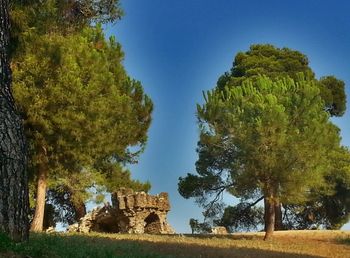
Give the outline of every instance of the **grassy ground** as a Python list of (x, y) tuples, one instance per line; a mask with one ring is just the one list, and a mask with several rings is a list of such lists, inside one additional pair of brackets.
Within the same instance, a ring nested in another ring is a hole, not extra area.
[(28, 257), (37, 258), (44, 257), (53, 258), (58, 257), (89, 258), (135, 257), (139, 258), (146, 257), (154, 258), (161, 257), (339, 257), (343, 258), (350, 257), (350, 231), (282, 231), (275, 233), (273, 240), (264, 242), (262, 233), (255, 233), (235, 234), (224, 236), (175, 235), (171, 236), (157, 235), (136, 235), (114, 234), (91, 234), (87, 235), (73, 234), (32, 234), (28, 243), (14, 244), (4, 237), (0, 237), (0, 257), (12, 258)]

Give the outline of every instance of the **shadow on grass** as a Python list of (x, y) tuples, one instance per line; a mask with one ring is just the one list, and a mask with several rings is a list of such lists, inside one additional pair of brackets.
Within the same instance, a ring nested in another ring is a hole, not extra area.
[(105, 235), (101, 236), (93, 235), (76, 235), (54, 234), (50, 235), (44, 234), (32, 234), (29, 242), (20, 244), (12, 244), (3, 250), (0, 249), (0, 255), (7, 253), (18, 254), (13, 257), (30, 257), (34, 258), (47, 257), (53, 258), (57, 257), (78, 258), (94, 258), (133, 257), (141, 258), (146, 257), (153, 258), (162, 257), (166, 258), (175, 257), (213, 257), (217, 258), (222, 257), (318, 257), (314, 256), (297, 254), (252, 248), (232, 246), (234, 247), (219, 247), (207, 245), (213, 236), (200, 236), (200, 239), (204, 239), (203, 243), (191, 243), (191, 239), (198, 238), (198, 236), (185, 237), (179, 236), (169, 237), (165, 237), (163, 242), (160, 236), (156, 236), (157, 242), (153, 241), (151, 236), (138, 239), (117, 239), (118, 235)]
[(339, 237), (334, 241), (339, 244), (350, 245), (350, 238), (349, 236), (347, 237)]

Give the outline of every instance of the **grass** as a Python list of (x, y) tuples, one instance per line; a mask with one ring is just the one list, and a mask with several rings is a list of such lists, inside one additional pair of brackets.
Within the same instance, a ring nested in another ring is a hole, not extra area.
[(0, 257), (13, 258), (27, 257), (36, 258), (44, 257), (53, 258), (57, 257), (78, 258), (93, 258), (132, 257), (138, 258), (147, 257), (153, 258), (164, 257), (277, 257), (350, 257), (350, 231), (281, 231), (275, 233), (273, 241), (263, 241), (263, 233), (254, 233), (234, 234), (225, 236), (205, 235), (139, 235), (117, 234), (102, 234), (94, 233), (86, 235), (78, 234), (31, 234), (29, 242), (14, 244), (1, 234), (0, 238)]

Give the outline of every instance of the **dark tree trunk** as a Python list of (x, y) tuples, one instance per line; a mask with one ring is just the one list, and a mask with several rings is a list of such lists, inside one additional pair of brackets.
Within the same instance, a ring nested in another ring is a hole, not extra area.
[(267, 203), (268, 201), (266, 197), (264, 197), (264, 230), (266, 233), (267, 229), (267, 223), (268, 211), (267, 206), (268, 208), (268, 203)]
[(272, 236), (274, 231), (275, 221), (275, 203), (271, 194), (269, 198), (264, 197), (266, 198), (264, 200), (265, 218), (265, 235), (264, 240), (268, 240), (273, 237)]
[(276, 201), (275, 206), (275, 230), (282, 230), (284, 229), (282, 221), (282, 206), (280, 202), (278, 201)]
[(11, 90), (11, 72), (8, 53), (10, 35), (9, 12), (9, 0), (0, 0), (0, 230), (8, 234), (10, 238), (16, 241), (23, 241), (28, 239), (28, 213), (29, 209), (26, 158), (26, 146), (22, 121), (16, 109)]
[(77, 203), (79, 204), (74, 204), (75, 216), (75, 220), (77, 221), (81, 220), (79, 219), (83, 217), (86, 215), (86, 208), (85, 203), (81, 201), (81, 202)]
[(45, 208), (46, 199), (47, 181), (47, 171), (46, 160), (46, 156), (43, 154), (40, 159), (40, 162), (38, 170), (38, 180), (37, 185), (36, 202), (35, 211), (33, 221), (32, 221), (30, 230), (35, 232), (39, 232), (43, 231), (43, 227)]

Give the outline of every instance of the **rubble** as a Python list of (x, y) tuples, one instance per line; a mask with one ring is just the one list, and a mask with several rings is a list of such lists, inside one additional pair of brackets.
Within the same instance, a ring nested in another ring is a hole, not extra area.
[(221, 226), (215, 226), (217, 227), (213, 227), (211, 230), (211, 234), (222, 235), (228, 234), (227, 229), (225, 227)]
[(112, 205), (108, 204), (93, 210), (80, 219), (79, 223), (68, 226), (68, 232), (80, 232), (87, 233), (92, 231), (97, 232), (120, 233), (131, 233), (166, 234), (173, 234), (175, 232), (169, 224), (166, 217), (170, 207), (168, 196), (168, 194), (163, 192), (155, 196), (142, 192), (134, 192), (132, 189), (122, 188), (113, 193), (111, 197), (112, 201)]

